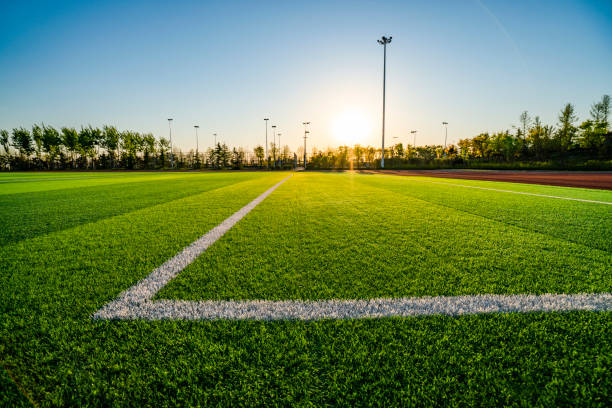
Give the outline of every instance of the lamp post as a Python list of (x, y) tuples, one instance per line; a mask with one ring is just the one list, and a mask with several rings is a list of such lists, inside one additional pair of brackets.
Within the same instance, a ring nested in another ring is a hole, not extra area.
[(416, 146), (416, 135), (417, 131), (415, 130), (413, 130), (409, 133), (413, 134), (413, 147), (415, 150)]
[(391, 43), (392, 38), (391, 36), (387, 37), (383, 36), (380, 40), (376, 40), (379, 44), (383, 45), (384, 51), (383, 77), (383, 98), (382, 121), (382, 149), (381, 168), (384, 168), (384, 161), (385, 151), (384, 147), (385, 135), (385, 108), (386, 86), (386, 48), (387, 44)]
[(173, 119), (174, 118), (168, 118), (169, 128), (170, 149), (170, 156), (171, 168), (173, 168), (174, 162), (173, 157), (172, 138), (172, 130), (171, 126)]
[(271, 128), (272, 128), (273, 140), (273, 162), (276, 163), (276, 138), (275, 133), (276, 125), (272, 125)]
[(309, 132), (307, 129), (307, 126), (311, 123), (309, 122), (303, 122), (304, 128), (304, 159), (303, 163), (304, 167), (304, 170), (306, 170), (306, 160), (307, 156), (306, 149), (306, 142), (307, 136)]
[(216, 139), (217, 137), (217, 133), (213, 133), (214, 139), (214, 148), (216, 148), (217, 143)]
[(264, 118), (265, 123), (266, 127), (265, 136), (265, 151), (267, 167), (269, 168), (268, 155), (268, 124), (269, 118)]
[(447, 136), (448, 122), (444, 121), (442, 123), (445, 128), (445, 133), (444, 150), (444, 156), (446, 156), (446, 152)]

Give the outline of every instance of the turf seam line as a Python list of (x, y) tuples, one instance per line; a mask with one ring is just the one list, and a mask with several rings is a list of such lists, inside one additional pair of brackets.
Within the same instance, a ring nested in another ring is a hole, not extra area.
[(493, 191), (510, 193), (540, 197), (561, 199), (575, 201), (608, 205), (612, 205), (612, 202), (599, 201), (567, 197), (549, 195), (516, 191), (490, 188), (477, 186), (473, 186), (460, 184), (431, 181), (429, 180), (407, 179), (410, 181), (424, 182), (429, 183), (445, 185), (455, 186), (478, 189)]
[(155, 294), (222, 236), (291, 176), (289, 175), (270, 188), (188, 246), (155, 270), (145, 278), (119, 295), (117, 299), (107, 304), (94, 314), (94, 318), (108, 318), (119, 313), (128, 313), (136, 307), (144, 303), (150, 303)]

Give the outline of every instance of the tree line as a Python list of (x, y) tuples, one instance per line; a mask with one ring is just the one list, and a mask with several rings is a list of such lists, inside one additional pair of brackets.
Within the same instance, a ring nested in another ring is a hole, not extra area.
[[(570, 102), (560, 110), (556, 125), (545, 125), (538, 116), (533, 117), (526, 111), (519, 115), (519, 125), (494, 133), (484, 132), (472, 138), (461, 139), (456, 145), (437, 145), (415, 146), (398, 143), (385, 149), (385, 168), (437, 168), (441, 167), (512, 168), (571, 168), (612, 169), (612, 134), (609, 123), (610, 107), (610, 95), (605, 95), (591, 106), (589, 118), (579, 123), (574, 106)], [(320, 169), (379, 168), (382, 149), (369, 146), (356, 145), (352, 147), (342, 146), (321, 151), (314, 149), (308, 168)]]
[(281, 149), (271, 143), (270, 152), (274, 154), (265, 162), (263, 146), (257, 146), (252, 152), (240, 147), (229, 148), (225, 143), (220, 142), (202, 152), (191, 150), (187, 152), (171, 147), (170, 140), (163, 137), (158, 139), (149, 133), (140, 133), (132, 131), (119, 131), (115, 126), (104, 126), (100, 128), (89, 126), (83, 127), (79, 130), (69, 127), (56, 128), (42, 124), (36, 124), (30, 130), (22, 127), (12, 129), (12, 131), (0, 130), (0, 145), (2, 149), (0, 156), (0, 169), (7, 170), (122, 169), (176, 169), (225, 168), (262, 167), (270, 162), (270, 167), (287, 167), (291, 157), (288, 145)]
[[(292, 152), (288, 146), (280, 147), (271, 142), (266, 159), (264, 146), (258, 145), (251, 152), (241, 147), (230, 148), (224, 143), (218, 143), (202, 152), (192, 150), (185, 152), (175, 148), (171, 150), (170, 141), (163, 137), (156, 139), (152, 134), (118, 130), (113, 126), (72, 128), (68, 127), (56, 128), (38, 123), (29, 130), (23, 127), (0, 131), (0, 170), (65, 169), (162, 169), (166, 168), (185, 169), (215, 168), (219, 169), (252, 167), (289, 168), (302, 164), (303, 151)], [(538, 116), (532, 118), (526, 110), (519, 116), (519, 125), (494, 133), (482, 133), (472, 138), (461, 139), (456, 145), (436, 145), (414, 146), (397, 143), (384, 150), (386, 168), (487, 167), (567, 167), (612, 169), (612, 133), (609, 126), (610, 96), (605, 95), (590, 107), (590, 118), (579, 123), (574, 106), (568, 102), (560, 112), (556, 125), (545, 125)], [(379, 168), (383, 152), (379, 147), (354, 145), (320, 150), (314, 147), (308, 159), (307, 168), (322, 169)]]

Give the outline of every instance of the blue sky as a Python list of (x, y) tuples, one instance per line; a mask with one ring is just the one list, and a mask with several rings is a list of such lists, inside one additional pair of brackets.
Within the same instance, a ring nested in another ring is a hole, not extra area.
[(526, 1), (456, 0), (452, 1), (305, 1), (301, 2), (273, 1), (166, 2), (146, 1), (1, 2), (0, 7), (0, 129), (42, 122), (56, 126), (69, 126), (114, 124), (120, 128), (168, 136), (167, 117), (174, 117), (174, 142), (186, 150), (195, 146), (193, 124), (200, 125), (200, 147), (212, 143), (212, 132), (231, 145), (253, 146), (264, 141), (264, 117), (269, 117), (282, 134), (281, 142), (295, 148), (301, 143), (302, 121), (311, 120), (311, 142), (321, 148), (347, 143), (379, 144), (382, 89), (382, 47), (375, 42), (382, 35), (394, 36), (388, 50), (387, 83), (387, 144), (408, 140), (409, 130), (418, 130), (417, 144), (443, 143), (442, 120), (449, 121), (449, 141), (511, 127), (524, 109), (552, 124), (564, 103), (573, 102), (581, 119), (587, 117), (590, 104), (606, 93), (612, 94), (612, 1)]

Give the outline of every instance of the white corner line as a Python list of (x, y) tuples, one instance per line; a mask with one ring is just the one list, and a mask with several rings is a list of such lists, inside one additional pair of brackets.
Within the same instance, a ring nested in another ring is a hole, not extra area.
[(111, 318), (115, 315), (128, 311), (143, 303), (150, 303), (154, 295), (221, 237), (284, 182), (292, 176), (289, 175), (263, 193), (195, 241), (155, 270), (145, 278), (123, 292), (113, 301), (107, 304), (94, 314), (93, 318)]
[(423, 180), (407, 177), (406, 176), (406, 180), (429, 183), (445, 185), (479, 189), (500, 192), (510, 193), (533, 196), (540, 197), (560, 199), (583, 202), (601, 204), (608, 205), (612, 205), (612, 202), (599, 201), (567, 197), (540, 194), (508, 190), (490, 188), (460, 184), (452, 183), (440, 182), (428, 180)]

